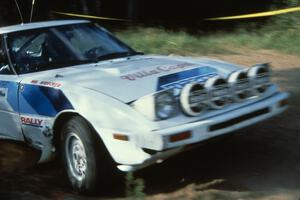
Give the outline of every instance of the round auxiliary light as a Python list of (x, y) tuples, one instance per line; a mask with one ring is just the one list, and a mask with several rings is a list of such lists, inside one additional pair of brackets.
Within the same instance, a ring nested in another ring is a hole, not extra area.
[(228, 82), (231, 88), (233, 96), (234, 101), (238, 101), (236, 102), (242, 101), (250, 97), (252, 92), (251, 91), (251, 86), (250, 81), (247, 75), (247, 73), (241, 70), (237, 71), (236, 71), (229, 75)]
[(208, 79), (205, 84), (205, 88), (207, 89), (209, 97), (208, 102), (209, 106), (214, 109), (220, 109), (227, 105), (229, 101), (228, 101), (230, 94), (229, 88), (227, 83), (226, 80), (217, 76)]
[(190, 116), (197, 116), (204, 112), (205, 111), (206, 107), (205, 103), (207, 99), (207, 92), (205, 88), (200, 84), (196, 83), (191, 83), (186, 85), (185, 85), (181, 92), (180, 97), (180, 103), (184, 113)]
[(263, 64), (259, 65), (256, 65), (252, 67), (249, 69), (247, 74), (251, 81), (254, 88), (254, 92), (259, 95), (265, 93), (268, 88), (270, 84), (270, 69), (269, 64)]

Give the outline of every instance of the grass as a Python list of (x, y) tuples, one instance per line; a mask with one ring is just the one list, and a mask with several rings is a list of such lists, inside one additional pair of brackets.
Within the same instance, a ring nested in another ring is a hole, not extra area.
[(203, 37), (199, 37), (191, 35), (183, 31), (174, 32), (168, 31), (162, 28), (143, 28), (140, 27), (116, 33), (120, 38), (134, 48), (138, 50), (146, 53), (155, 54), (169, 54), (192, 55), (196, 55), (210, 53), (223, 53), (228, 51), (226, 47), (226, 41), (218, 39), (215, 39), (215, 35)]
[(131, 172), (126, 175), (126, 194), (127, 200), (144, 200), (146, 195), (144, 193), (145, 184), (143, 180), (139, 178), (137, 179), (133, 176), (133, 172), (132, 174)]
[(135, 49), (146, 53), (155, 54), (172, 54), (189, 55), (193, 56), (209, 54), (218, 54), (231, 53), (233, 49), (245, 48), (254, 49), (274, 49), (286, 53), (300, 55), (300, 13), (295, 13), (272, 18), (273, 19), (262, 28), (258, 29), (252, 29), (249, 27), (241, 28), (232, 32), (224, 32), (195, 35), (191, 35), (183, 31), (171, 31), (161, 28), (144, 28), (138, 27), (123, 31), (117, 32), (117, 35)]

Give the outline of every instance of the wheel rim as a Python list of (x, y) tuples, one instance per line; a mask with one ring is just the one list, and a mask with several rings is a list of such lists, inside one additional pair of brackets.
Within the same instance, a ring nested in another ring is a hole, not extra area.
[(65, 148), (66, 146), (66, 156), (68, 165), (73, 177), (80, 181), (81, 181), (85, 178), (87, 167), (87, 161), (85, 149), (83, 144), (81, 140), (76, 134), (72, 133), (70, 133), (67, 138)]

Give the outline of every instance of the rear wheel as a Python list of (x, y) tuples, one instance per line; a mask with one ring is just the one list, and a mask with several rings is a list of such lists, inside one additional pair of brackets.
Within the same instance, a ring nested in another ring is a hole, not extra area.
[(112, 166), (109, 166), (108, 157), (107, 153), (104, 149), (99, 138), (97, 138), (93, 131), (85, 120), (78, 116), (74, 116), (63, 126), (60, 139), (60, 147), (62, 160), (68, 177), (73, 188), (78, 191), (82, 193), (93, 193), (97, 190), (101, 190), (106, 183), (110, 171)]

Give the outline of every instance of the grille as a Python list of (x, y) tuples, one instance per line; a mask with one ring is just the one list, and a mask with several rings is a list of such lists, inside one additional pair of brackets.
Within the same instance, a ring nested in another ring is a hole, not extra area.
[(214, 131), (229, 127), (230, 126), (234, 125), (239, 123), (256, 117), (262, 115), (266, 114), (270, 112), (270, 108), (262, 108), (264, 109), (257, 110), (253, 112), (246, 114), (236, 118), (234, 118), (230, 120), (216, 124), (213, 125), (209, 127), (209, 131)]

